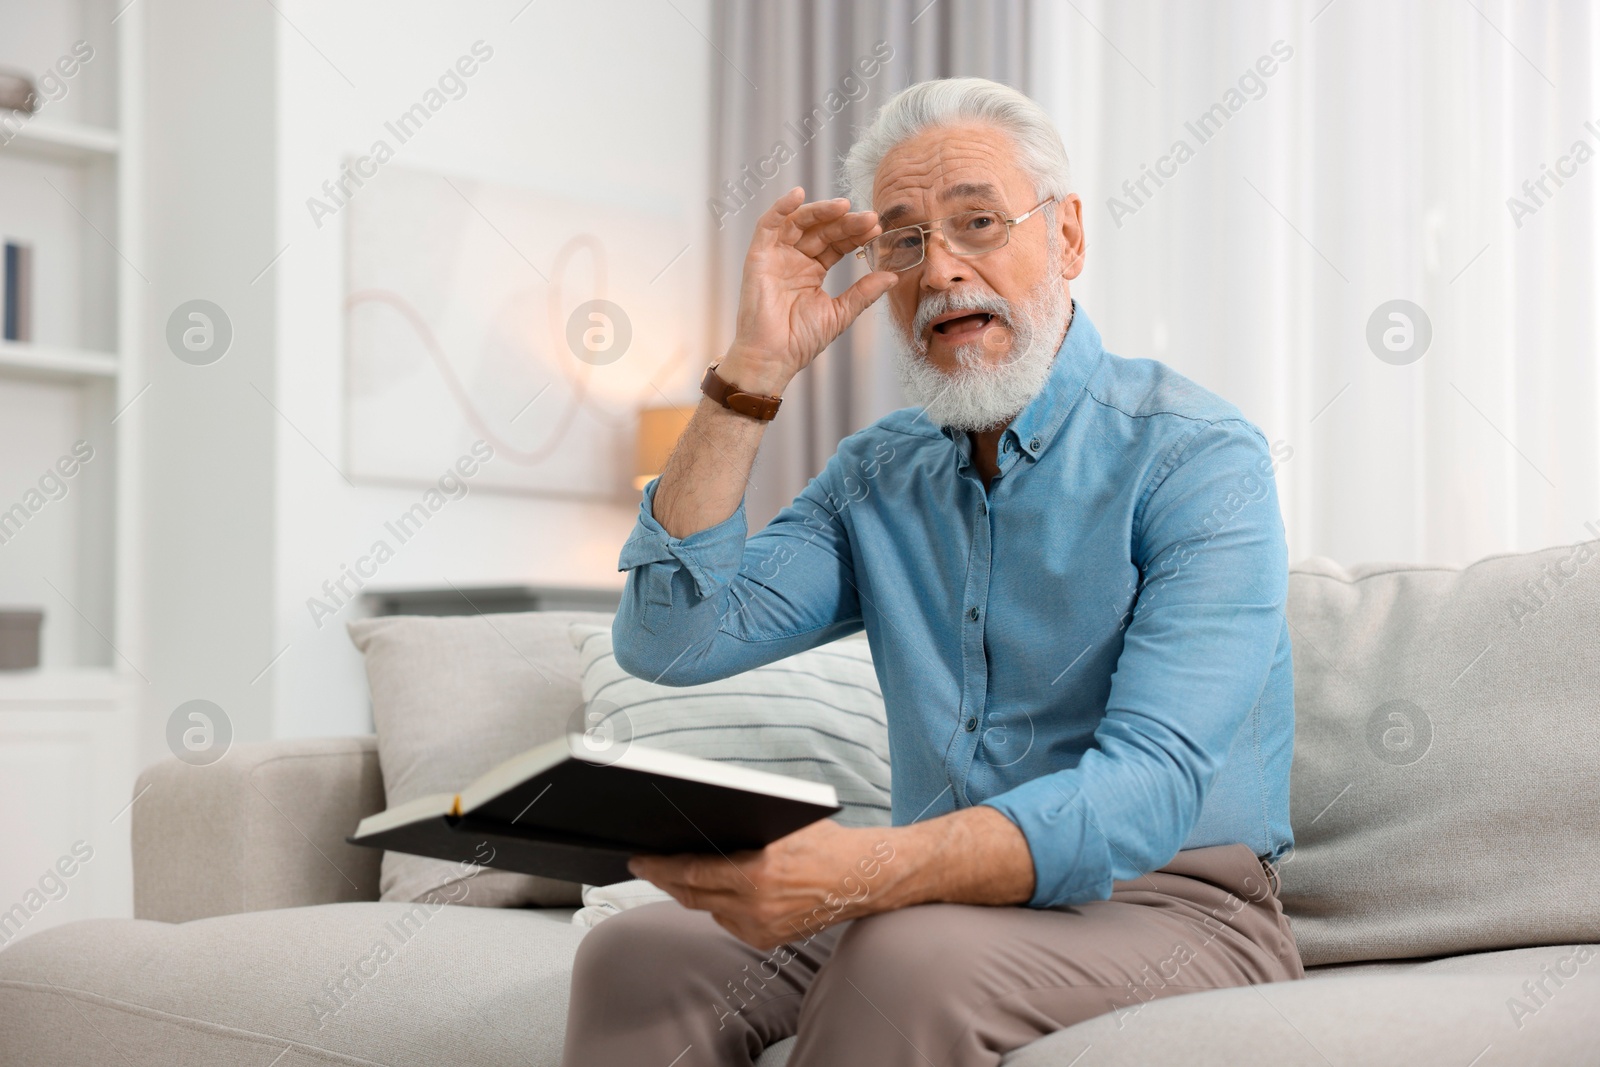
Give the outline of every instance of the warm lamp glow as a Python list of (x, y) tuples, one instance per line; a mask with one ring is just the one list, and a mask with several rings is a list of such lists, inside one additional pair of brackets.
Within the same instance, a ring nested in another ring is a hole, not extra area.
[(695, 410), (695, 405), (644, 408), (640, 410), (636, 445), (635, 488), (641, 490), (660, 473)]

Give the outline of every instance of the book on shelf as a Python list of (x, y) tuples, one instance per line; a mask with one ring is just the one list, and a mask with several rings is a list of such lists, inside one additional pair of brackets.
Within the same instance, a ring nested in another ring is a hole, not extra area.
[(3, 340), (27, 343), (33, 341), (33, 246), (17, 241), (7, 240), (4, 245), (3, 266), (3, 328)]
[(426, 795), (362, 819), (348, 843), (595, 885), (631, 880), (626, 864), (630, 855), (687, 853), (724, 854), (760, 847), (841, 810), (833, 786), (633, 744), (596, 745), (588, 734), (570, 733), (498, 764), (458, 792)]

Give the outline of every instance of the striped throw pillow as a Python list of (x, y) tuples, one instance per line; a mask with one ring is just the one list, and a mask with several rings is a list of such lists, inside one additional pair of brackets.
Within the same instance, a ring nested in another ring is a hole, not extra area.
[(581, 686), (591, 728), (598, 717), (614, 723), (623, 712), (626, 735), (641, 745), (831, 784), (843, 809), (835, 818), (843, 825), (857, 827), (890, 825), (888, 746), (884, 705), (866, 638), (858, 634), (716, 682), (684, 687), (655, 684), (623, 671), (613, 654), (610, 628), (575, 622), (568, 631), (579, 653)]

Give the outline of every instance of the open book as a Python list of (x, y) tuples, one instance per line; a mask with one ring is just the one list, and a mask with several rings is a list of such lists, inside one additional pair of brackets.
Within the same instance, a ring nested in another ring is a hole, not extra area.
[(362, 819), (348, 843), (598, 885), (631, 880), (625, 863), (633, 854), (722, 853), (758, 848), (841, 809), (833, 786), (631, 744), (594, 751), (582, 734), (569, 734), (504, 761), (455, 794), (430, 794)]

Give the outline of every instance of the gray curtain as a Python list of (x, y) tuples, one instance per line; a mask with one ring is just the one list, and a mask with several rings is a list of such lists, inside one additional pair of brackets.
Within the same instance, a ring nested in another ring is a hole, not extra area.
[[(801, 184), (810, 200), (842, 195), (838, 166), (857, 130), (891, 94), (924, 78), (979, 76), (1026, 88), (1027, 0), (714, 0), (712, 185), (707, 204), (711, 237), (710, 363), (731, 343), (742, 263), (756, 218), (785, 190)], [(903, 404), (886, 351), (879, 342), (881, 308), (874, 307), (790, 384), (778, 419), (768, 428), (745, 500), (750, 530), (758, 530), (822, 468), (842, 438)], [(864, 272), (852, 259), (829, 274), (829, 291), (840, 292)]]

